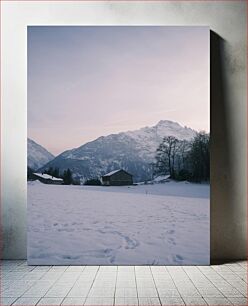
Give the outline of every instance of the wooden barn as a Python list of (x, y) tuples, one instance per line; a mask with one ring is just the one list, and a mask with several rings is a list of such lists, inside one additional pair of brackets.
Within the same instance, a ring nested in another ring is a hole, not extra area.
[(59, 185), (63, 184), (63, 179), (52, 176), (48, 174), (42, 173), (33, 173), (32, 175), (32, 179), (34, 180), (38, 180), (43, 183), (46, 184), (54, 184)]
[(132, 185), (133, 183), (133, 176), (129, 173), (122, 169), (117, 169), (119, 170), (115, 170), (106, 174), (101, 177), (102, 184), (105, 186), (115, 186)]

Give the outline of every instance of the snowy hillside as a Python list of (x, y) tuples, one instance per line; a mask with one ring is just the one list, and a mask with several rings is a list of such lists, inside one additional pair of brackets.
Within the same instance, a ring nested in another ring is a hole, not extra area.
[(150, 127), (145, 127), (138, 130), (118, 133), (100, 137), (93, 141), (85, 144), (78, 148), (66, 151), (61, 154), (45, 166), (42, 170), (50, 167), (58, 167), (61, 171), (70, 168), (75, 175), (84, 179), (94, 178), (113, 170), (122, 168), (134, 175), (134, 180), (137, 181), (147, 180), (151, 178), (152, 170), (151, 164), (154, 160), (155, 153), (164, 136), (174, 136), (181, 140), (189, 140), (193, 138), (196, 132), (190, 128), (184, 127), (175, 122), (164, 120), (159, 121), (157, 125)]
[(53, 159), (54, 159), (54, 156), (43, 147), (32, 140), (28, 138), (28, 146), (27, 150), (28, 156), (28, 167), (33, 168), (31, 169), (36, 170), (39, 168), (43, 166)]

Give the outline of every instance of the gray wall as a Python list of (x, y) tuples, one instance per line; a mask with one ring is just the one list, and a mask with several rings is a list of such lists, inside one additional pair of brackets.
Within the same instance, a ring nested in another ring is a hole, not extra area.
[(2, 58), (3, 68), (2, 84), (3, 88), (2, 103), (2, 167), (1, 172), (2, 194), (2, 222), (4, 234), (4, 243), (3, 256), (7, 259), (17, 259), (26, 258), (26, 107), (26, 24), (135, 24), (184, 25), (209, 25), (211, 30), (211, 168), (211, 260), (229, 260), (246, 258), (246, 150), (247, 146), (246, 131), (246, 2), (236, 1), (186, 1), (181, 1), (119, 3), (109, 2), (105, 3), (69, 2), (71, 3), (7, 2), (2, 3)]

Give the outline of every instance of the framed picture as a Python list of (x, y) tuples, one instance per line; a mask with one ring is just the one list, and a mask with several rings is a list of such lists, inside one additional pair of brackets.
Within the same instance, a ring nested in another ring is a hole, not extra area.
[(209, 95), (209, 28), (204, 26), (28, 26), (28, 196), (28, 263), (38, 265), (176, 265), (209, 264), (210, 258), (210, 159), (209, 144), (210, 140)]

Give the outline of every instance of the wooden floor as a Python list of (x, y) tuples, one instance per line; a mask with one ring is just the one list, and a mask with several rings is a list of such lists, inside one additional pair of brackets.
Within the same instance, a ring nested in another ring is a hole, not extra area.
[(2, 261), (1, 268), (1, 305), (108, 305), (223, 305), (247, 305), (247, 262), (239, 262), (228, 264), (208, 266), (183, 266), (179, 267), (169, 266), (27, 266), (26, 261)]

